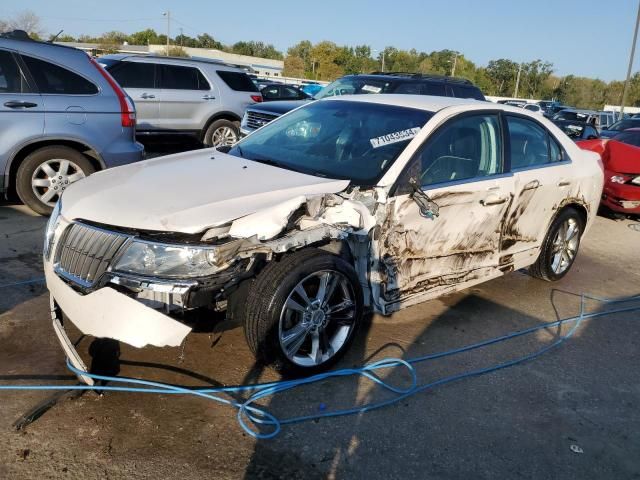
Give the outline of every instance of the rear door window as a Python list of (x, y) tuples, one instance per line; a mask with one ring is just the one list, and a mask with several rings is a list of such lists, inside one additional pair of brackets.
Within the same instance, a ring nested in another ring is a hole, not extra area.
[(264, 98), (267, 99), (278, 99), (280, 95), (279, 90), (277, 86), (268, 86), (270, 87), (265, 87), (261, 92)]
[(151, 89), (156, 88), (156, 65), (152, 63), (128, 62), (121, 62), (108, 70), (119, 84), (125, 88), (132, 88)]
[(546, 130), (535, 122), (530, 120), (519, 117), (506, 116), (510, 139), (511, 168), (515, 170), (535, 167), (552, 163), (561, 160), (561, 155), (558, 155), (557, 151), (561, 151), (558, 145), (555, 146), (550, 154), (549, 136)]
[(418, 83), (412, 83), (408, 82), (406, 83), (402, 83), (398, 85), (394, 92), (398, 94), (421, 94), (422, 92), (421, 85)]
[(444, 83), (438, 82), (427, 82), (423, 84), (423, 94), (427, 95), (440, 96), (447, 96)]
[(252, 92), (257, 92), (258, 90), (255, 85), (248, 76), (248, 75), (242, 72), (236, 72), (230, 71), (218, 70), (217, 73), (224, 82), (228, 87), (235, 91)]
[(301, 95), (299, 91), (293, 87), (287, 86), (282, 86), (280, 87), (281, 91), (281, 98), (284, 99), (297, 99), (301, 97)]
[(11, 53), (4, 50), (0, 50), (0, 93), (30, 93), (31, 91), (24, 75)]
[(452, 94), (450, 95), (458, 98), (471, 99), (484, 100), (480, 94), (479, 90), (470, 86), (453, 84), (449, 84), (446, 86), (452, 90)]
[(35, 81), (38, 89), (40, 93), (49, 94), (78, 95), (90, 95), (98, 93), (98, 87), (87, 79), (67, 69), (49, 62), (25, 55), (21, 56)]
[(159, 65), (160, 69), (160, 88), (164, 89), (187, 90), (211, 90), (210, 85), (198, 68), (174, 65)]

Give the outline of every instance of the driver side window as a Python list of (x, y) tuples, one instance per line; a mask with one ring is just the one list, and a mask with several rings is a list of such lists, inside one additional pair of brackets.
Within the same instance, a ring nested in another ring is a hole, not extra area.
[(420, 171), (420, 184), (424, 186), (494, 175), (502, 172), (502, 143), (500, 123), (498, 116), (490, 114), (482, 114), (462, 117), (447, 124), (433, 135), (417, 154), (418, 164)]

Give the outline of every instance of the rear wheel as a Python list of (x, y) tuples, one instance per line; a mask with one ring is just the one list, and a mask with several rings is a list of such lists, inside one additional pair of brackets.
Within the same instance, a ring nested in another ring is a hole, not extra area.
[(16, 178), (16, 190), (21, 200), (34, 211), (43, 215), (49, 215), (60, 196), (71, 184), (93, 173), (95, 169), (89, 160), (81, 153), (71, 148), (62, 146), (51, 146), (41, 148), (29, 154), (19, 166)]
[(578, 251), (582, 234), (584, 230), (584, 221), (578, 211), (573, 208), (563, 209), (553, 222), (546, 236), (541, 248), (540, 254), (536, 262), (529, 269), (530, 273), (536, 277), (548, 281), (558, 280), (568, 273), (574, 262)]
[(247, 342), (258, 360), (284, 373), (312, 373), (329, 368), (346, 352), (361, 322), (363, 306), (363, 297), (357, 275), (352, 266), (340, 257), (315, 249), (311, 249), (294, 253), (268, 265), (255, 280), (249, 291), (244, 312), (244, 325)]
[(204, 136), (204, 144), (211, 147), (230, 146), (234, 145), (239, 139), (239, 128), (237, 122), (233, 122), (229, 120), (221, 119), (213, 122), (207, 129)]

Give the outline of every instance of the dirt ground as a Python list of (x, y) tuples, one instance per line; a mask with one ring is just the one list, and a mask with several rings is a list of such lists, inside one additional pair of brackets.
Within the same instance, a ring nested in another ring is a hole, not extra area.
[[(134, 393), (88, 393), (74, 399), (65, 399), (19, 433), (11, 424), (52, 392), (0, 392), (0, 478), (224, 478), (381, 478), (640, 478), (640, 312), (608, 316), (584, 323), (571, 340), (530, 363), (423, 392), (396, 405), (362, 415), (284, 426), (280, 435), (272, 440), (255, 440), (240, 429), (234, 409), (195, 397)], [(599, 218), (585, 239), (573, 270), (559, 283), (545, 283), (518, 272), (466, 291), (405, 310), (388, 318), (376, 317), (370, 320), (340, 367), (354, 366), (385, 357), (409, 358), (456, 347), (577, 313), (582, 293), (617, 298), (640, 294), (640, 232), (631, 228), (633, 222)], [(120, 363), (114, 367), (120, 374), (185, 385), (225, 385), (278, 379), (275, 374), (253, 363), (240, 326), (218, 323), (188, 337), (182, 357), (180, 348), (121, 348)], [(0, 288), (0, 384), (74, 384), (50, 324), (47, 292), (42, 284)], [(0, 285), (42, 276), (40, 255), (45, 218), (32, 215), (23, 206), (0, 203)], [(314, 385), (275, 398), (266, 403), (270, 411), (283, 418), (385, 398), (385, 394), (364, 379), (347, 378)], [(529, 337), (451, 358), (421, 364), (417, 369), (421, 382), (521, 356), (548, 344), (561, 332), (552, 328)], [(88, 362), (91, 338), (81, 340), (79, 350)], [(398, 371), (382, 373), (400, 384), (408, 377)], [(589, 302), (591, 312), (605, 306)]]

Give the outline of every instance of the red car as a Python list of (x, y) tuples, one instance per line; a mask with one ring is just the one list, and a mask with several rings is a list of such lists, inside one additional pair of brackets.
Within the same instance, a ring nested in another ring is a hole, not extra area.
[(640, 128), (630, 128), (610, 139), (585, 140), (576, 142), (581, 148), (601, 154), (604, 167), (605, 180), (601, 204), (614, 212), (631, 215), (640, 215)]

